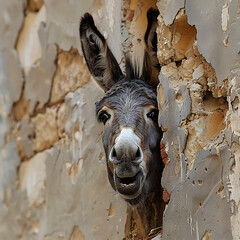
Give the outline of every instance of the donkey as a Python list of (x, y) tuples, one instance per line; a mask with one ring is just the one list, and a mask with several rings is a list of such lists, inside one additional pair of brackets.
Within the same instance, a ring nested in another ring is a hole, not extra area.
[(162, 220), (162, 214), (163, 210), (162, 197), (161, 178), (163, 167), (160, 152), (160, 143), (162, 136), (162, 132), (158, 125), (158, 115), (156, 87), (158, 81), (157, 77), (160, 70), (156, 53), (157, 49), (157, 41), (156, 32), (158, 11), (150, 8), (147, 14), (148, 24), (144, 39), (146, 47), (141, 72), (136, 67), (127, 56), (125, 60), (125, 75), (124, 75), (103, 36), (97, 28), (91, 15), (87, 13), (82, 17), (79, 30), (82, 49), (84, 57), (91, 74), (100, 86), (105, 90), (105, 94), (100, 100), (96, 102), (96, 114), (99, 121), (103, 123), (104, 129), (102, 140), (106, 156), (106, 162), (109, 181), (113, 189), (119, 193), (129, 204), (133, 216), (141, 219), (142, 227), (146, 230), (142, 235), (147, 235), (152, 228), (160, 227)]

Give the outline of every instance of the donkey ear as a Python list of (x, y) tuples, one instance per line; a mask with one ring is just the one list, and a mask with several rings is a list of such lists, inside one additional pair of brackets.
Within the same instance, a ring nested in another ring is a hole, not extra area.
[(155, 87), (157, 86), (158, 82), (158, 75), (161, 68), (159, 62), (157, 58), (157, 37), (156, 30), (158, 25), (157, 18), (159, 14), (159, 11), (155, 9), (151, 8), (150, 8), (147, 13), (148, 24), (146, 32), (144, 38), (146, 46), (145, 57), (144, 55), (143, 72), (143, 76), (146, 82), (147, 82)]
[(86, 61), (88, 67), (92, 75), (101, 87), (105, 90), (110, 89), (113, 84), (118, 81), (122, 73), (120, 68), (116, 60), (108, 46), (106, 40), (96, 27), (93, 18), (89, 13), (85, 13), (81, 20), (79, 29), (80, 33), (80, 37), (83, 54)]

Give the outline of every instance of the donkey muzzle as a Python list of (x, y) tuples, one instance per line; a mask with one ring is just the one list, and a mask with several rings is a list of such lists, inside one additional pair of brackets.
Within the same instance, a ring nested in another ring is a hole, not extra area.
[(118, 136), (115, 141), (115, 145), (112, 148), (109, 155), (109, 159), (112, 163), (117, 164), (121, 163), (119, 162), (129, 161), (136, 165), (140, 164), (143, 159), (143, 155), (142, 151), (140, 147), (141, 141), (139, 137), (133, 132), (132, 128), (123, 128)]
[(136, 175), (141, 169), (140, 170), (141, 163), (143, 160), (143, 153), (140, 147), (141, 140), (140, 139), (133, 131), (131, 128), (123, 128), (118, 136), (115, 141), (115, 145), (112, 148), (109, 155), (109, 160), (115, 167), (115, 171), (117, 176), (121, 178), (130, 177), (132, 177)]
[(135, 134), (131, 128), (123, 128), (118, 136), (115, 141), (115, 145), (112, 148), (109, 155), (109, 161), (113, 163), (114, 167), (114, 180), (115, 186), (118, 192), (125, 198), (132, 199), (138, 196), (141, 192), (141, 191), (143, 185), (144, 175), (145, 170), (141, 168), (146, 164), (143, 164), (143, 154), (142, 150), (140, 146), (141, 142), (140, 138)]

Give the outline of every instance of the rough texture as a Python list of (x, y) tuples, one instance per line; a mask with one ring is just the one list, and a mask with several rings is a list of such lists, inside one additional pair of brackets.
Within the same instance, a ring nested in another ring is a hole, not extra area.
[[(0, 147), (0, 240), (55, 239), (69, 239), (73, 240), (94, 239), (123, 239), (126, 216), (126, 204), (113, 191), (108, 181), (101, 139), (101, 126), (95, 118), (95, 101), (101, 97), (103, 92), (91, 78), (83, 59), (79, 52), (79, 39), (78, 26), (81, 15), (87, 11), (92, 11), (98, 17), (100, 26), (103, 18), (97, 13), (92, 1), (71, 1), (67, 3), (63, 1), (50, 1), (32, 0), (23, 2), (18, 0), (0, 4), (1, 19), (0, 32)], [(108, 5), (104, 4), (98, 9), (104, 17)], [(115, 29), (114, 21), (107, 29)], [(114, 49), (121, 56), (120, 49)]]
[(103, 239), (141, 239), (142, 229), (138, 223), (142, 222), (126, 206), (125, 202), (112, 190), (107, 178), (105, 159), (101, 142), (102, 125), (98, 123), (95, 117), (95, 101), (102, 96), (103, 92), (91, 78), (81, 55), (78, 28), (80, 17), (88, 10), (96, 21), (97, 26), (107, 39), (109, 45), (121, 66), (124, 66), (123, 54), (133, 53), (133, 58), (141, 65), (144, 43), (143, 39), (147, 24), (146, 13), (149, 7), (158, 7), (160, 14), (158, 18), (158, 58), (162, 68), (159, 77), (158, 95), (159, 111), (159, 124), (164, 131), (163, 141), (168, 157), (161, 146), (161, 151), (165, 166), (162, 179), (162, 185), (164, 189), (163, 199), (167, 205), (164, 213), (163, 226), (152, 230), (149, 239), (240, 239), (240, 192), (239, 188), (240, 180), (240, 153), (239, 149), (240, 125), (239, 106), (240, 92), (240, 0), (217, 1), (163, 0), (154, 1), (136, 0), (80, 0), (45, 0), (9, 0), (0, 2), (0, 240), (37, 240), (68, 239), (72, 240)]
[(53, 79), (53, 83), (51, 97), (51, 102), (53, 103), (58, 102), (64, 99), (64, 96), (70, 91), (74, 91), (78, 88), (83, 86), (90, 81), (90, 78), (88, 70), (86, 65), (83, 64), (83, 60), (76, 49), (72, 49), (68, 52), (63, 51), (59, 51), (57, 61), (57, 70), (55, 75)]
[(236, 10), (240, 8), (239, 1), (213, 1), (209, 2), (199, 1), (186, 1), (181, 7), (179, 1), (169, 1), (159, 0), (157, 4), (160, 10), (158, 34), (158, 59), (163, 66), (159, 79), (160, 83), (158, 89), (160, 114), (159, 123), (164, 130), (164, 142), (169, 158), (163, 171), (162, 184), (170, 198), (163, 219), (163, 239), (239, 239), (239, 186), (238, 181), (239, 173), (237, 169), (238, 161), (239, 135), (238, 94), (240, 58), (237, 48), (240, 40), (239, 31), (233, 29), (240, 26)]

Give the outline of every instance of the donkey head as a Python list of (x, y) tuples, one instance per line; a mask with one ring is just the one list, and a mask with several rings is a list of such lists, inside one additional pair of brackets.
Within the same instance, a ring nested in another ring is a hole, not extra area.
[(102, 139), (106, 155), (107, 167), (109, 180), (114, 190), (118, 191), (123, 198), (131, 204), (136, 204), (143, 200), (157, 185), (160, 190), (160, 179), (162, 168), (159, 147), (162, 134), (157, 122), (158, 118), (157, 99), (155, 90), (150, 84), (154, 85), (154, 78), (160, 70), (156, 54), (156, 31), (158, 11), (151, 9), (148, 12), (148, 26), (145, 35), (145, 39), (146, 47), (141, 74), (137, 74), (128, 57), (126, 60), (126, 75), (123, 74), (116, 60), (108, 46), (103, 36), (98, 30), (91, 15), (86, 13), (81, 20), (80, 27), (80, 36), (83, 53), (88, 67), (92, 75), (99, 84), (105, 91), (105, 96), (96, 103), (96, 113), (98, 118), (104, 125), (104, 133)]

